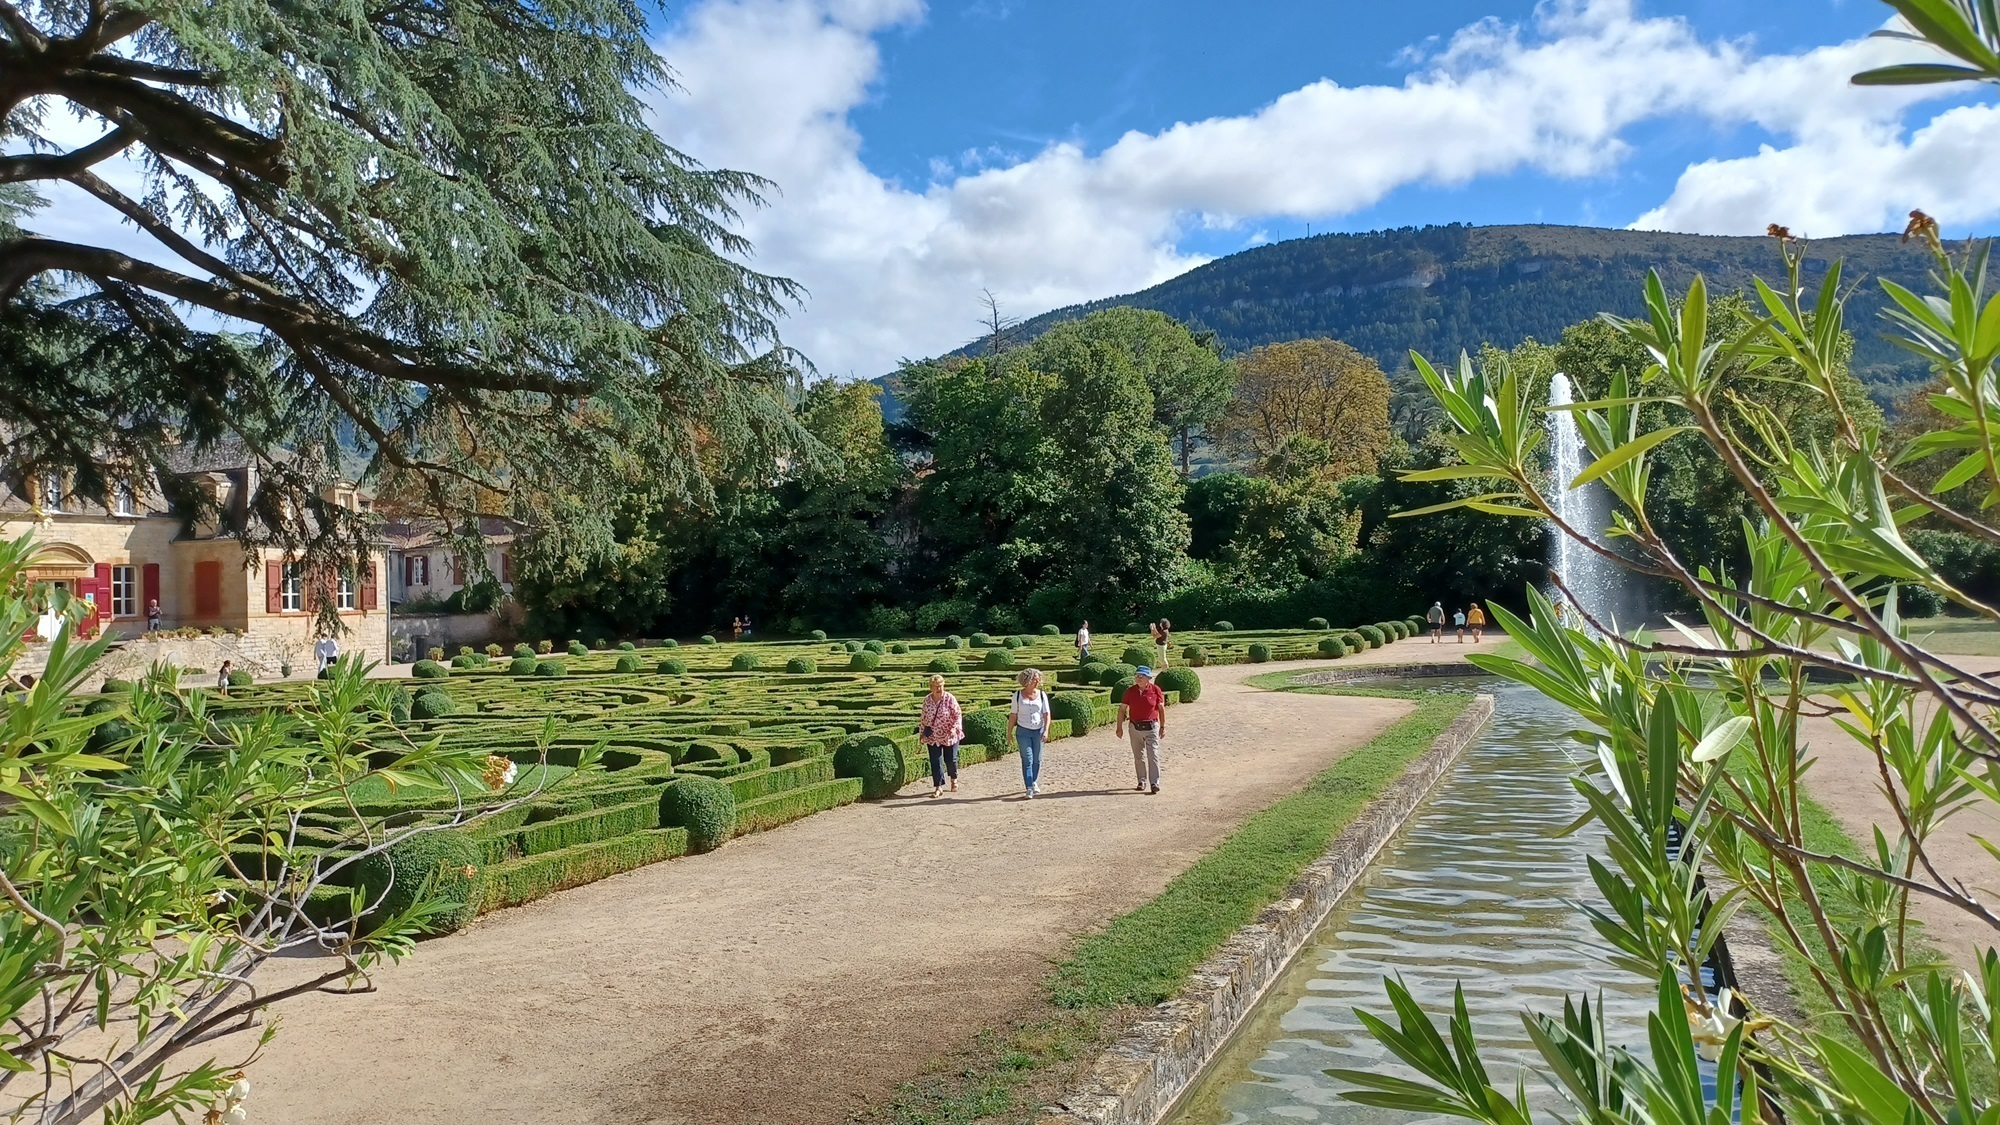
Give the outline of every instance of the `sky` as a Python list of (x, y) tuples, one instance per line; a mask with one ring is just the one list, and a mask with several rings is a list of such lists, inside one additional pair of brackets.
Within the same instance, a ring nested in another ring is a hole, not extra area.
[(1449, 223), (1553, 223), (1750, 235), (1777, 221), (1809, 236), (1900, 230), (1912, 207), (1937, 215), (1950, 235), (1995, 233), (2000, 222), (2000, 96), (1990, 89), (1860, 90), (1846, 82), (1857, 69), (1921, 57), (1921, 47), (1868, 36), (1892, 14), (1879, 0), (776, 0), (696, 0), (661, 14), (655, 39), (680, 88), (647, 92), (655, 129), (692, 158), (770, 180), (765, 204), (742, 214), (756, 268), (798, 280), (808, 292), (785, 334), (825, 375), (869, 378), (973, 338), (987, 290), (1014, 316), (1141, 289), (1227, 253), (1312, 232)]

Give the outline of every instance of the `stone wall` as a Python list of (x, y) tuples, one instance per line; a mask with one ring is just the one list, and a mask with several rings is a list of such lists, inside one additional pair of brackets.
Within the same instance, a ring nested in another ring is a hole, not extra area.
[(389, 645), (399, 659), (422, 659), (429, 647), (444, 648), (449, 656), (461, 645), (478, 648), (490, 643), (507, 641), (513, 634), (512, 624), (497, 614), (465, 614), (407, 615), (398, 613), (391, 622)]

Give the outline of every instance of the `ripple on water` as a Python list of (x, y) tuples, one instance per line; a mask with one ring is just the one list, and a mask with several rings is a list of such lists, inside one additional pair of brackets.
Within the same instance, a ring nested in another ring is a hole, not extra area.
[(1565, 996), (1602, 993), (1613, 1020), (1633, 1029), (1633, 1045), (1640, 1045), (1652, 990), (1608, 965), (1607, 949), (1572, 902), (1597, 900), (1583, 859), (1602, 850), (1602, 834), (1591, 829), (1566, 838), (1555, 835), (1584, 810), (1569, 782), (1574, 760), (1568, 714), (1526, 689), (1499, 686), (1496, 718), (1302, 953), (1172, 1119), (1173, 1125), (1247, 1125), (1259, 1122), (1330, 1122), (1342, 1125), (1404, 1125), (1421, 1117), (1346, 1103), (1325, 1070), (1338, 1067), (1409, 1074), (1361, 1028), (1351, 1009), (1387, 1010), (1381, 977), (1400, 975), (1418, 1001), (1435, 1012), (1448, 1008), (1454, 984), (1462, 986), (1497, 1086), (1510, 1088), (1515, 1068), (1535, 1058), (1516, 1014), (1524, 1006), (1557, 1013)]

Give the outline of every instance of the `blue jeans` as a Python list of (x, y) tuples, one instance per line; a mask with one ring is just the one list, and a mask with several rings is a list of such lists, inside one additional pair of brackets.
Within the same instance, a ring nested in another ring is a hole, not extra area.
[(1023, 780), (1026, 787), (1032, 790), (1037, 784), (1041, 763), (1041, 756), (1043, 744), (1043, 730), (1026, 728), (1016, 726), (1014, 733), (1019, 750)]
[(931, 745), (927, 746), (934, 788), (944, 788), (948, 775), (954, 782), (958, 776), (959, 760), (958, 744), (954, 743), (947, 746)]

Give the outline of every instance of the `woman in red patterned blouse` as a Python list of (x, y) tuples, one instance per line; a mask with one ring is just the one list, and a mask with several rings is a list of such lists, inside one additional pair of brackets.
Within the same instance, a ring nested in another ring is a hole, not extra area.
[(950, 791), (956, 792), (959, 759), (958, 748), (964, 737), (961, 708), (955, 697), (944, 689), (944, 676), (933, 674), (929, 681), (929, 694), (923, 704), (919, 726), (919, 734), (928, 750), (934, 786), (933, 799), (945, 793), (948, 776)]

